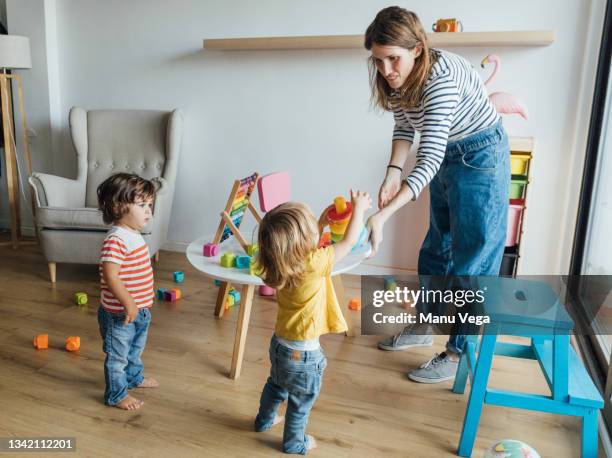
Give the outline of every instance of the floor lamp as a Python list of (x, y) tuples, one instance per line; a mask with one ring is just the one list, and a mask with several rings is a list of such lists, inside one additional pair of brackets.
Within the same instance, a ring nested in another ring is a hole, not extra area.
[[(26, 121), (23, 97), (22, 81), (19, 74), (9, 74), (6, 70), (15, 69), (31, 69), (31, 61), (29, 39), (25, 37), (13, 35), (0, 35), (0, 89), (2, 124), (2, 128), (4, 136), (4, 152), (5, 156), (7, 189), (11, 223), (11, 242), (0, 242), (0, 245), (11, 244), (14, 250), (18, 248), (20, 243), (24, 243), (21, 239), (20, 194), (20, 176), (18, 164), (13, 115), (12, 83), (13, 79), (17, 86), (19, 109), (21, 113), (21, 126), (23, 133), (23, 146), (28, 176), (32, 174), (32, 168), (27, 133)], [(30, 193), (33, 219), (35, 214), (33, 195)], [(36, 230), (36, 223), (34, 219), (35, 232)]]

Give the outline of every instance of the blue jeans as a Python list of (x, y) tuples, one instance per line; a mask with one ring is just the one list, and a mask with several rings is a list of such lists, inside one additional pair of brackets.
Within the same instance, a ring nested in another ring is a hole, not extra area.
[(262, 392), (259, 411), (255, 420), (255, 431), (259, 432), (269, 430), (272, 426), (273, 420), (281, 403), (288, 400), (285, 418), (283, 438), (283, 452), (294, 454), (307, 454), (308, 446), (305, 431), (310, 411), (320, 392), (324, 370), (327, 364), (327, 360), (321, 348), (313, 351), (305, 351), (293, 350), (280, 344), (274, 335), (269, 350), (271, 365), (271, 372)]
[(103, 350), (106, 354), (104, 368), (106, 387), (104, 397), (105, 403), (110, 406), (115, 405), (127, 396), (127, 390), (137, 386), (144, 380), (143, 371), (144, 367), (141, 358), (147, 339), (147, 333), (151, 320), (151, 312), (147, 309), (140, 309), (135, 320), (128, 325), (124, 325), (125, 313), (109, 313), (103, 307), (99, 307), (98, 314), (99, 329), (103, 340)]
[[(447, 276), (498, 275), (504, 252), (509, 202), (510, 164), (510, 150), (508, 137), (500, 121), (493, 126), (447, 145), (445, 157), (438, 172), (430, 183), (430, 226), (419, 253), (418, 274), (425, 276)], [(466, 325), (459, 323), (452, 328), (446, 349), (461, 354), (465, 340)], [(417, 304), (417, 311), (426, 313), (428, 304)]]

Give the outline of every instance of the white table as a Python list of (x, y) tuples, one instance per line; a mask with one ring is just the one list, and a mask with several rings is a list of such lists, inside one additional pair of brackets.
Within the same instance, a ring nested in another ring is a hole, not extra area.
[[(222, 281), (217, 298), (215, 312), (215, 317), (222, 318), (225, 309), (224, 305), (232, 283), (243, 285), (241, 295), (240, 306), (230, 373), (230, 379), (237, 379), (240, 374), (255, 287), (263, 284), (262, 280), (257, 276), (249, 274), (249, 269), (225, 268), (220, 265), (220, 258), (222, 253), (231, 252), (238, 254), (246, 254), (234, 236), (220, 244), (220, 255), (213, 257), (203, 257), (203, 245), (213, 240), (214, 234), (195, 239), (188, 247), (186, 253), (189, 262), (197, 269), (210, 278)], [(339, 274), (345, 273), (358, 266), (370, 254), (371, 248), (368, 244), (348, 254), (342, 261), (334, 265), (332, 276), (337, 297), (342, 308), (348, 309), (341, 280)], [(347, 319), (349, 327), (347, 335), (351, 335), (351, 321)]]

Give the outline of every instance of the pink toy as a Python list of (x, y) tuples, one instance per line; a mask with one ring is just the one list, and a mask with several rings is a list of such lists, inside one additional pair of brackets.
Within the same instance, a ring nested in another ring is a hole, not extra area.
[(203, 248), (203, 255), (206, 257), (213, 257), (218, 255), (219, 253), (219, 245), (211, 243), (206, 243)]
[(259, 294), (262, 296), (273, 296), (275, 293), (275, 289), (270, 287), (266, 285), (261, 285), (259, 288)]
[[(488, 95), (497, 112), (501, 114), (518, 114), (526, 120), (528, 119), (528, 115), (527, 108), (521, 100), (511, 94), (503, 92), (495, 92)], [(483, 69), (486, 63), (494, 63), (494, 68), (492, 73), (484, 84), (487, 85), (494, 79), (501, 66), (500, 58), (495, 55), (488, 55), (481, 61), (481, 66)]]
[(271, 210), (277, 206), (290, 200), (290, 177), (288, 172), (280, 172), (270, 174), (260, 177), (258, 183), (257, 182), (260, 207), (262, 211), (266, 212)]

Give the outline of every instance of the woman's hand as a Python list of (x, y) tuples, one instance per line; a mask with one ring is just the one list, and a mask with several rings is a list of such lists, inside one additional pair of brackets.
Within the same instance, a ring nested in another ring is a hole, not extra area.
[(396, 195), (399, 191), (401, 186), (401, 172), (394, 168), (389, 168), (384, 179), (379, 191), (378, 200), (378, 205), (379, 209), (384, 208)]
[(380, 211), (369, 217), (366, 223), (366, 226), (369, 232), (369, 237), (372, 245), (372, 249), (371, 253), (369, 257), (373, 257), (376, 253), (380, 244), (383, 239), (383, 231), (385, 220), (383, 216)]

